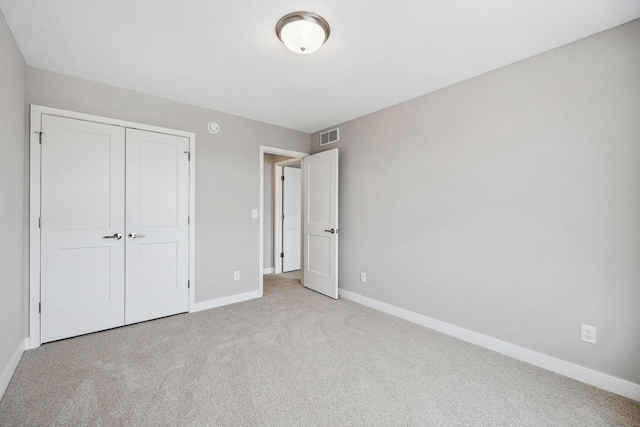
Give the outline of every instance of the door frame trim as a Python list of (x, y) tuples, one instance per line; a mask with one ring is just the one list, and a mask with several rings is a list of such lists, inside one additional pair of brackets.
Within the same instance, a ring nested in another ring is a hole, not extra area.
[(259, 162), (260, 166), (259, 177), (259, 195), (260, 193), (259, 202), (259, 256), (258, 260), (259, 283), (259, 294), (261, 298), (263, 295), (264, 247), (264, 154), (272, 154), (292, 157), (300, 160), (311, 153), (301, 152), (269, 146), (260, 145), (259, 150)]
[(29, 333), (27, 349), (38, 348), (41, 344), (40, 315), (39, 310), (40, 298), (41, 258), (40, 254), (41, 236), (39, 224), (41, 208), (40, 204), (41, 192), (41, 153), (40, 146), (41, 118), (43, 114), (81, 120), (122, 127), (167, 134), (188, 138), (190, 155), (189, 176), (189, 216), (190, 220), (189, 235), (189, 313), (195, 304), (195, 210), (195, 173), (196, 151), (196, 137), (195, 133), (161, 127), (105, 117), (31, 104), (30, 109), (29, 145), (30, 149), (29, 184), (30, 193), (29, 220)]

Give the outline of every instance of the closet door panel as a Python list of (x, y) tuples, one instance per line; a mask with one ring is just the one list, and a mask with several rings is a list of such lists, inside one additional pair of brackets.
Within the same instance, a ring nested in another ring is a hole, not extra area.
[(125, 322), (129, 324), (188, 311), (188, 256), (189, 162), (188, 157), (189, 143), (187, 138), (127, 128), (126, 154), (127, 158), (126, 205), (126, 307)]
[(47, 342), (124, 325), (124, 244), (125, 158), (125, 129), (120, 127), (49, 115), (42, 115), (43, 138), (41, 168), (41, 342)]

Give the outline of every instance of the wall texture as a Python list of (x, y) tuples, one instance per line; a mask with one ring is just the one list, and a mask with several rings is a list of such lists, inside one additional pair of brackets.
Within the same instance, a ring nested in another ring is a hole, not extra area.
[(0, 223), (2, 227), (0, 242), (0, 376), (5, 372), (12, 356), (24, 340), (23, 319), (24, 310), (23, 293), (24, 288), (23, 273), (24, 258), (23, 254), (25, 237), (24, 229), (25, 221), (25, 128), (26, 124), (25, 87), (27, 68), (4, 18), (0, 12)]
[[(633, 22), (413, 100), (340, 125), (340, 142), (325, 148), (340, 148), (340, 287), (353, 292), (586, 367), (640, 384), (640, 309), (640, 32), (640, 21)], [(597, 327), (597, 345), (583, 343), (579, 338), (581, 322)], [(312, 135), (312, 151), (320, 151), (317, 134)], [(368, 283), (359, 283), (360, 272), (367, 272)]]
[[(264, 145), (299, 151), (308, 151), (310, 142), (307, 134), (222, 113), (34, 68), (28, 68), (27, 102), (41, 105), (187, 131), (196, 132), (196, 274), (196, 302), (200, 302), (258, 290), (262, 263), (259, 259), (259, 219), (251, 219), (251, 209), (259, 209), (260, 179), (259, 175), (260, 157), (259, 146)], [(214, 136), (207, 131), (207, 123), (215, 120), (221, 127), (220, 133)], [(241, 281), (233, 281), (233, 273), (241, 270)]]

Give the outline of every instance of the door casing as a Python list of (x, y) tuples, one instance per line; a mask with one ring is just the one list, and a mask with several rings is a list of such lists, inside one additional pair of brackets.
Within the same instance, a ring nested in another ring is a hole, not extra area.
[(46, 144), (46, 135), (41, 134), (41, 118), (43, 114), (58, 116), (110, 125), (143, 130), (185, 137), (189, 139), (190, 166), (189, 175), (189, 278), (190, 282), (189, 295), (189, 306), (193, 308), (195, 301), (195, 265), (194, 261), (195, 245), (195, 176), (196, 142), (195, 133), (175, 130), (161, 127), (92, 115), (32, 104), (30, 110), (30, 194), (29, 223), (30, 238), (29, 259), (29, 337), (26, 343), (27, 350), (41, 346), (40, 313), (40, 281), (41, 273), (40, 265), (41, 261), (40, 252), (41, 237), (39, 224), (40, 220), (41, 177), (40, 170), (41, 164), (40, 137)]

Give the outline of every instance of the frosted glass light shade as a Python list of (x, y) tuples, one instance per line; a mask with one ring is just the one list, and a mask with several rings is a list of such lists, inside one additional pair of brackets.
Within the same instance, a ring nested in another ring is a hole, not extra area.
[(329, 27), (327, 22), (323, 18), (308, 12), (295, 12), (284, 17), (279, 21), (276, 27), (276, 32), (281, 41), (293, 52), (301, 54), (308, 54), (315, 51), (326, 41), (329, 36)]
[(322, 28), (313, 22), (307, 21), (296, 21), (288, 24), (281, 30), (281, 39), (288, 48), (294, 52), (302, 54), (308, 54), (317, 50), (324, 42), (325, 38), (325, 34)]

